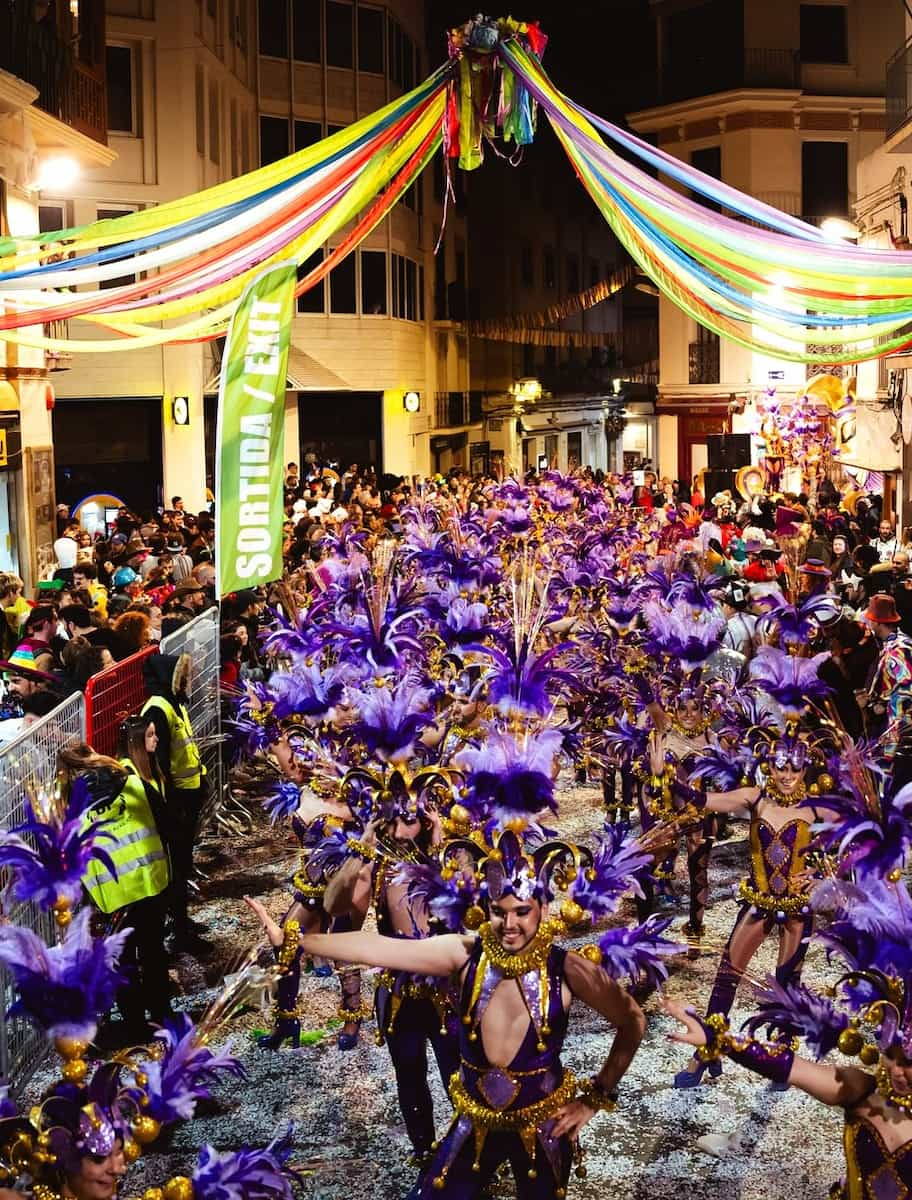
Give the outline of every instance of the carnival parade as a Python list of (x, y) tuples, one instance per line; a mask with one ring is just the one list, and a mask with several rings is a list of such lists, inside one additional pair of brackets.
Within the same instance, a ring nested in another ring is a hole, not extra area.
[[(222, 602), (221, 731), (207, 746), (192, 724), (193, 655), (146, 653), (142, 707), (118, 713), (119, 748), (61, 740), (51, 777), (22, 772), (21, 818), (0, 833), (7, 1027), (39, 1033), (42, 1047), (28, 1078), (9, 1078), (0, 1105), (0, 1200), (282, 1200), (348, 1197), (742, 1197), (746, 1200), (900, 1200), (912, 1194), (912, 611), (909, 555), (884, 502), (845, 468), (857, 416), (852, 366), (912, 345), (912, 252), (827, 243), (816, 228), (733, 189), (590, 113), (553, 85), (541, 64), (548, 38), (537, 23), (476, 17), (449, 33), (447, 62), (411, 92), (299, 154), (179, 202), (53, 234), (0, 238), (0, 339), (23, 350), (102, 353), (226, 338), (220, 386), (214, 514), (214, 568), (206, 547), (175, 595)], [(543, 117), (636, 268), (694, 320), (732, 342), (821, 369), (794, 402), (766, 387), (754, 398), (759, 455), (713, 495), (648, 472), (459, 470), (390, 484), (370, 514), (370, 481), (311, 468), (330, 522), (289, 530), (285, 511), (298, 512), (279, 442), (293, 304), (366, 237), (438, 153), (447, 178), (530, 144)], [(53, 603), (17, 614), (3, 668), (32, 684), (57, 686)], [(298, 269), (331, 232), (345, 238), (310, 274)], [(92, 337), (58, 337), (59, 320), (89, 325)], [(224, 768), (225, 788), (211, 787), (205, 754)]]

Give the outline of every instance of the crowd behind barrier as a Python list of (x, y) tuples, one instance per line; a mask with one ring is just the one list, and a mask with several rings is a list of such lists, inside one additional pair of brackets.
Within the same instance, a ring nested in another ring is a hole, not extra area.
[[(146, 659), (160, 649), (151, 645), (91, 678), (84, 693), (75, 693), (0, 749), (0, 830), (10, 830), (25, 819), (27, 798), (54, 791), (58, 751), (72, 741), (87, 741), (97, 752), (116, 755), (119, 727), (126, 717), (139, 711), (147, 697), (142, 668)], [(161, 654), (189, 653), (194, 664), (189, 708), (192, 724), (206, 762), (210, 787), (210, 811), (217, 805), (222, 789), (222, 763), (219, 746), (220, 724), (219, 685), (219, 613), (215, 608), (204, 612), (160, 643)], [(5, 1013), (15, 997), (6, 970), (0, 971), (0, 1078), (7, 1080), (15, 1094), (22, 1090), (47, 1053), (47, 1040), (43, 1033), (22, 1020), (7, 1020)], [(50, 944), (57, 938), (55, 920), (30, 903), (3, 910), (5, 916), (36, 931)]]

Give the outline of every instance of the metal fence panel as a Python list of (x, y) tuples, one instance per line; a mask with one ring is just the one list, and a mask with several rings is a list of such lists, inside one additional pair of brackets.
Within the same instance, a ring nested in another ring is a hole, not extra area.
[(209, 789), (207, 811), (211, 812), (220, 802), (222, 789), (221, 722), (219, 678), (220, 625), (218, 609), (213, 607), (205, 611), (161, 641), (160, 645), (161, 653), (168, 655), (189, 654), (192, 662), (191, 685), (188, 709), (194, 734), (207, 770)]
[(123, 721), (141, 708), (147, 696), (143, 673), (144, 663), (149, 656), (158, 652), (158, 648), (152, 644), (90, 678), (86, 687), (86, 739), (96, 752), (113, 756), (117, 753), (119, 729)]
[[(49, 714), (29, 727), (16, 739), (0, 749), (0, 828), (7, 830), (25, 819), (25, 798), (41, 790), (51, 791), (55, 785), (57, 752), (73, 740), (82, 741), (85, 737), (85, 704), (83, 696), (78, 693), (69, 697)], [(4, 1014), (15, 998), (10, 975), (4, 970), (0, 970), (0, 990), (2, 994), (2, 1010), (0, 1014), (0, 1074), (9, 1081), (14, 1092), (19, 1093), (47, 1053), (47, 1041), (43, 1034), (25, 1021), (17, 1020), (7, 1024)], [(53, 916), (30, 904), (14, 906), (6, 915), (14, 922), (34, 930), (50, 944), (56, 940), (56, 926)]]

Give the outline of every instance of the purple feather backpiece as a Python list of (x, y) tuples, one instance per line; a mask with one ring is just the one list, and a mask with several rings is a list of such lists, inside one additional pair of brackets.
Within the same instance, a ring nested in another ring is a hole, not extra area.
[(891, 797), (887, 791), (878, 796), (876, 802), (877, 811), (872, 811), (864, 795), (859, 793), (826, 797), (826, 808), (837, 813), (836, 819), (824, 822), (818, 839), (826, 849), (839, 855), (842, 869), (852, 871), (859, 877), (884, 878), (897, 868), (902, 868), (912, 847), (912, 784), (907, 784)]
[(473, 873), (456, 871), (451, 878), (445, 879), (437, 862), (426, 863), (402, 863), (393, 878), (395, 883), (405, 885), (407, 890), (407, 903), (413, 924), (418, 928), (418, 913), (414, 910), (423, 910), (448, 932), (460, 932), (464, 929), (463, 921), (466, 911), (478, 900), (478, 892)]
[(75, 915), (61, 944), (49, 947), (31, 930), (15, 925), (0, 926), (0, 960), (11, 972), (19, 995), (7, 1015), (24, 1017), (45, 1030), (52, 1037), (68, 1037), (91, 1041), (96, 1031), (99, 1018), (113, 1006), (117, 990), (124, 982), (124, 977), (117, 969), (117, 963), (130, 929), (123, 929), (107, 938), (92, 938), (90, 931), (91, 910), (86, 907)]
[(65, 806), (60, 797), (45, 798), (44, 811), (39, 810), (40, 796), (34, 808), (30, 801), (26, 801), (26, 820), (8, 832), (0, 832), (0, 869), (10, 870), (11, 878), (6, 891), (7, 897), (18, 902), (34, 902), (48, 910), (61, 900), (75, 905), (82, 895), (82, 881), (89, 863), (97, 858), (116, 878), (116, 869), (104, 845), (115, 841), (108, 829), (111, 823), (103, 820), (90, 820), (86, 812), (87, 793), (78, 779)]
[(612, 978), (618, 981), (625, 978), (637, 983), (640, 979), (654, 987), (659, 987), (669, 974), (665, 959), (687, 951), (687, 946), (661, 937), (673, 919), (651, 917), (645, 923), (632, 927), (621, 926), (608, 931), (599, 939), (598, 946), (602, 954), (601, 967)]
[(260, 1149), (245, 1147), (239, 1150), (220, 1154), (209, 1144), (201, 1149), (192, 1178), (194, 1200), (293, 1200), (291, 1181), (296, 1177), (287, 1162), (291, 1155), (293, 1130), (289, 1129), (283, 1137), (274, 1139), (267, 1147)]
[(164, 1049), (160, 1057), (143, 1062), (141, 1068), (148, 1080), (144, 1090), (148, 1099), (146, 1114), (163, 1123), (192, 1119), (198, 1100), (209, 1098), (212, 1085), (217, 1082), (220, 1074), (243, 1079), (244, 1071), (238, 1059), (223, 1052), (213, 1051), (200, 1042), (198, 1030), (187, 1014), (179, 1014), (156, 1033), (155, 1043)]
[(569, 891), (572, 899), (596, 918), (615, 912), (623, 895), (630, 891), (639, 897), (644, 896), (639, 878), (648, 871), (652, 861), (651, 856), (643, 851), (636, 838), (621, 824), (608, 825), (600, 837), (592, 862), (588, 867), (581, 867)]

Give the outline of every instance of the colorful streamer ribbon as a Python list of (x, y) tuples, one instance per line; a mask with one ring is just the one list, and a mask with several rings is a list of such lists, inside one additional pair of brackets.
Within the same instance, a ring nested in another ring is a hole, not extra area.
[[(705, 327), (743, 346), (777, 359), (827, 365), (853, 364), (912, 347), (912, 253), (830, 242), (819, 230), (707, 176), (576, 104), (556, 88), (540, 64), (547, 40), (536, 24), (477, 17), (449, 34), (449, 61), (410, 93), (302, 152), (198, 194), (113, 220), (29, 238), (0, 238), (0, 340), (62, 353), (104, 353), (171, 342), (208, 341), (223, 334), (240, 294), (258, 271), (283, 259), (303, 263), (348, 224), (352, 229), (297, 286), (297, 295), (318, 283), (382, 221), (439, 150), (468, 171), (482, 164), (484, 145), (499, 135), (507, 145), (523, 146), (534, 138), (536, 110), (543, 109), (581, 182), (633, 260), (667, 297)], [(90, 337), (50, 338), (36, 327), (64, 319), (86, 323)], [(136, 282), (101, 290), (85, 290), (131, 273)], [(653, 177), (656, 169), (688, 193)], [(723, 207), (712, 212), (693, 195)]]

